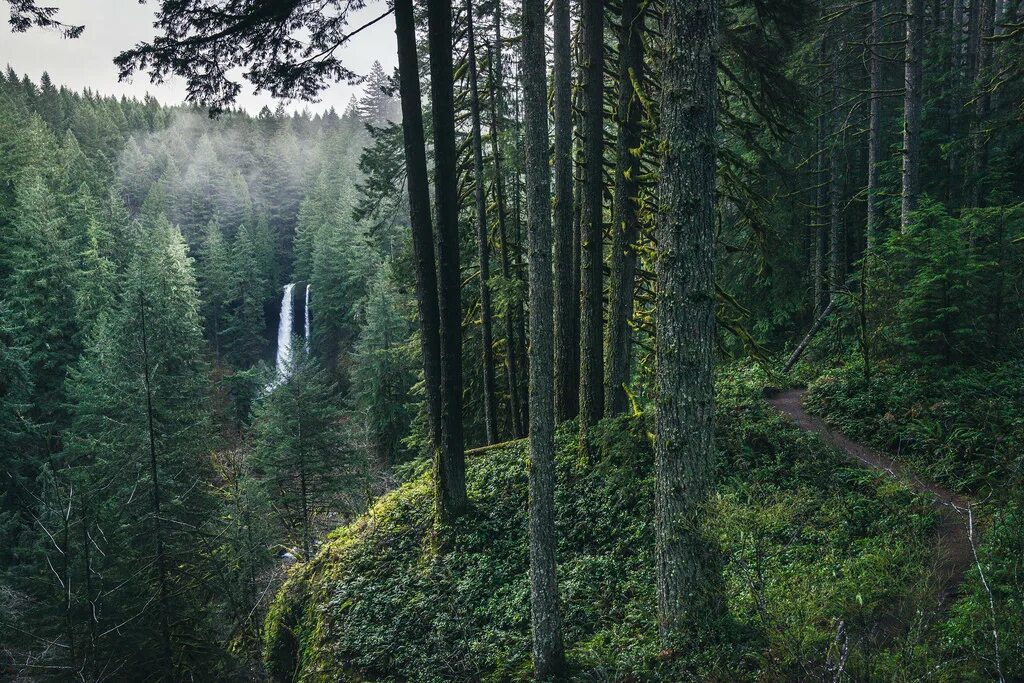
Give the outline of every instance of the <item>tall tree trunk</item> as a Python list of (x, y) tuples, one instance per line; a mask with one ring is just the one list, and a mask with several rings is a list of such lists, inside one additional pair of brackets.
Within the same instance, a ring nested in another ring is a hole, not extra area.
[(868, 254), (873, 254), (877, 244), (881, 213), (878, 200), (878, 195), (880, 184), (880, 163), (882, 159), (882, 110), (881, 93), (883, 86), (882, 82), (881, 57), (882, 0), (872, 0), (870, 32), (868, 47), (870, 54), (870, 91), (867, 201), (866, 232), (866, 242)]
[(843, 44), (840, 40), (834, 51), (832, 63), (832, 114), (831, 139), (829, 147), (829, 243), (830, 250), (829, 269), (829, 289), (833, 294), (841, 289), (845, 282), (846, 256), (846, 241), (842, 171), (843, 142), (845, 139), (844, 122), (840, 104), (842, 95), (841, 85)]
[(642, 108), (640, 98), (634, 91), (634, 84), (639, 89), (644, 79), (643, 40), (644, 17), (638, 0), (622, 0), (619, 45), (617, 123), (617, 153), (613, 206), (610, 290), (605, 398), (605, 413), (610, 416), (620, 415), (629, 408), (626, 388), (630, 375), (632, 331), (630, 324), (633, 316), (636, 260), (635, 246), (639, 236), (638, 201), (640, 163), (638, 150), (641, 144), (641, 122)]
[(458, 199), (454, 103), (452, 24), (452, 0), (432, 0), (427, 9), (435, 167), (434, 180), (438, 227), (438, 247), (441, 380), (441, 435), (442, 447), (434, 464), (437, 515), (442, 524), (450, 523), (466, 509), (465, 462), (462, 417), (462, 369), (461, 288), (458, 223)]
[(974, 207), (982, 207), (984, 200), (984, 177), (988, 163), (988, 151), (985, 142), (984, 130), (991, 106), (991, 96), (985, 83), (986, 76), (992, 64), (994, 53), (992, 39), (994, 28), (995, 0), (976, 0), (978, 7), (979, 39), (978, 37), (975, 77), (975, 118), (972, 133), (972, 187), (971, 202)]
[(589, 429), (601, 419), (604, 407), (603, 394), (603, 222), (602, 199), (603, 175), (603, 18), (604, 0), (591, 0), (582, 4), (581, 19), (583, 86), (583, 195), (581, 199), (581, 266), (580, 404), (581, 445), (585, 451), (590, 451)]
[(554, 403), (552, 240), (546, 94), (545, 21), (543, 0), (523, 0), (523, 57), (522, 70), (525, 112), (526, 179), (527, 189), (529, 272), (530, 359), (529, 380), (530, 419), (529, 440), (529, 519), (531, 610), (534, 670), (536, 678), (544, 680), (560, 676), (565, 668), (561, 631), (555, 552), (554, 494), (555, 486), (554, 439), (555, 420)]
[[(514, 209), (515, 213), (513, 246), (515, 250), (513, 256), (513, 275), (519, 279), (524, 278), (524, 269), (520, 267), (520, 251), (522, 243), (522, 216), (521, 203), (523, 191), (519, 170), (513, 178), (514, 194)], [(525, 326), (527, 314), (521, 301), (516, 306), (515, 330), (519, 352), (519, 357), (524, 359), (529, 364)], [(519, 156), (517, 169), (525, 168), (523, 145), (523, 130), (520, 114), (519, 90), (516, 88), (514, 103), (514, 127), (518, 141), (516, 146)], [(524, 425), (529, 423), (529, 389), (528, 381), (519, 385), (521, 406)], [(522, 67), (519, 63), (516, 82), (522, 82)], [(528, 379), (529, 371), (528, 366), (525, 371)]]
[(725, 609), (721, 589), (721, 565), (716, 546), (703, 532), (705, 508), (713, 486), (714, 460), (713, 423), (714, 419), (713, 366), (716, 297), (714, 272), (718, 9), (717, 0), (695, 3), (684, 0), (666, 0), (662, 22), (663, 48), (659, 195), (660, 205), (657, 228), (657, 285), (656, 462), (655, 517), (659, 629), (666, 648), (676, 646), (679, 637), (717, 619)]
[(967, 29), (968, 34), (966, 59), (967, 77), (968, 82), (973, 84), (978, 75), (982, 22), (982, 8), (987, 0), (969, 0), (968, 24)]
[[(817, 98), (821, 108), (816, 119), (815, 192), (814, 221), (815, 225), (814, 236), (813, 268), (814, 294), (814, 314), (817, 319), (827, 305), (829, 298), (829, 289), (827, 281), (827, 248), (828, 234), (826, 230), (826, 207), (828, 200), (828, 181), (826, 161), (827, 143), (827, 133), (826, 126), (828, 106), (824, 91), (823, 78), (821, 78), (817, 87)], [(826, 63), (826, 41), (823, 36), (819, 43), (819, 62), (823, 67)]]
[(578, 410), (579, 372), (578, 352), (579, 318), (579, 301), (578, 290), (574, 285), (572, 263), (574, 258), (573, 221), (572, 116), (570, 9), (568, 0), (553, 0), (553, 92), (554, 148), (554, 260), (557, 265), (554, 272), (555, 396), (556, 420), (563, 421), (575, 417)]
[[(489, 58), (490, 100), (491, 113), (490, 124), (490, 135), (495, 178), (494, 187), (498, 229), (501, 246), (500, 260), (502, 276), (506, 282), (512, 281), (508, 243), (507, 212), (503, 160), (500, 143), (500, 128), (502, 63), (501, 4), (497, 4), (495, 14), (495, 46)], [(514, 332), (514, 307), (509, 305), (503, 318), (506, 341), (506, 368), (510, 414), (513, 434), (518, 438), (527, 434), (520, 403), (519, 384), (519, 354)]]
[(901, 210), (901, 230), (906, 230), (909, 224), (911, 213), (916, 209), (919, 197), (920, 186), (920, 144), (922, 105), (922, 69), (921, 38), (923, 22), (923, 0), (907, 0), (905, 30), (906, 37), (905, 62), (903, 161), (902, 203)]
[(472, 0), (467, 0), (467, 11), (468, 63), (470, 87), (470, 102), (475, 185), (474, 189), (478, 239), (479, 278), (483, 356), (485, 429), (487, 444), (497, 443), (495, 376), (493, 344), (491, 294), (488, 281), (490, 276), (490, 252), (488, 240), (487, 221), (485, 200), (483, 150), (480, 115), (480, 108)]
[(154, 522), (155, 565), (157, 570), (159, 614), (161, 637), (161, 666), (165, 680), (174, 680), (174, 672), (170, 623), (170, 593), (168, 585), (169, 580), (164, 547), (164, 531), (161, 512), (161, 492), (156, 447), (156, 438), (151, 384), (150, 365), (148, 354), (148, 332), (146, 322), (146, 300), (140, 291), (139, 299), (141, 327), (140, 331), (143, 357), (143, 375), (146, 403), (147, 425), (152, 486), (152, 511)]
[(440, 322), (438, 304), (436, 265), (423, 125), (417, 52), (412, 0), (395, 0), (395, 15), (404, 144), (410, 211), (413, 257), (416, 281), (416, 292), (427, 403), (427, 411), (432, 447), (437, 461), (442, 447), (440, 413), (441, 409), (440, 388)]
[[(948, 112), (949, 140), (953, 143), (957, 142), (963, 111), (963, 89), (966, 67), (964, 31), (964, 11), (963, 0), (951, 0), (953, 6), (951, 12), (950, 41), (951, 92), (947, 103)], [(949, 150), (949, 176), (947, 200), (952, 207), (958, 205), (961, 187), (960, 177), (961, 173), (961, 153), (956, 144), (951, 144)]]

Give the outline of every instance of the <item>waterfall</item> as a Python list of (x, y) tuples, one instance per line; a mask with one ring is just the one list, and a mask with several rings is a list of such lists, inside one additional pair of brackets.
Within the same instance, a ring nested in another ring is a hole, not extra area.
[(306, 354), (309, 354), (311, 341), (311, 321), (309, 304), (310, 300), (310, 293), (311, 285), (307, 284), (305, 291), (304, 318), (305, 346), (305, 350)]
[(276, 364), (279, 379), (286, 377), (291, 361), (291, 343), (293, 316), (292, 292), (295, 284), (287, 284), (284, 288), (284, 292), (281, 305), (277, 347)]

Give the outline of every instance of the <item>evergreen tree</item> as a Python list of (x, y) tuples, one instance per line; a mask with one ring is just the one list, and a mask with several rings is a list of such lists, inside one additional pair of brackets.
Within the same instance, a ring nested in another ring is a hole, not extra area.
[(662, 20), (662, 34), (666, 40), (662, 62), (660, 209), (658, 220), (657, 362), (655, 519), (659, 631), (665, 648), (671, 650), (709, 627), (724, 611), (719, 562), (713, 540), (704, 537), (702, 508), (711, 491), (714, 468), (713, 415), (713, 349), (715, 337), (714, 225), (717, 109), (718, 5), (713, 1), (697, 5), (679, 0), (668, 1)]
[(361, 313), (360, 335), (354, 347), (352, 363), (352, 400), (354, 409), (363, 421), (365, 432), (378, 465), (385, 469), (397, 462), (404, 452), (402, 441), (409, 429), (412, 419), (410, 408), (410, 392), (415, 380), (414, 367), (407, 348), (412, 331), (403, 310), (407, 308), (394, 278), (391, 264), (385, 261), (370, 280)]
[[(356, 454), (345, 451), (338, 423), (343, 413), (335, 385), (330, 382), (327, 373), (311, 355), (295, 353), (285, 381), (265, 396), (256, 409), (256, 445), (254, 466), (274, 506), (288, 540), (300, 547), (304, 558), (310, 558), (328, 522), (327, 513), (355, 509), (354, 496), (362, 491)], [(297, 338), (291, 347), (297, 350), (303, 346)]]
[[(207, 442), (206, 371), (200, 360), (201, 338), (198, 297), (192, 267), (181, 235), (160, 215), (145, 218), (143, 245), (127, 271), (124, 290), (114, 310), (100, 324), (71, 380), (74, 422), (68, 435), (67, 458), (76, 470), (77, 490), (87, 497), (79, 504), (83, 539), (77, 553), (86, 565), (83, 580), (99, 581), (88, 595), (94, 617), (94, 665), (117, 667), (127, 676), (156, 675), (172, 681), (210, 665), (209, 626), (202, 607), (209, 598), (205, 553), (201, 552), (211, 511), (202, 456)], [(131, 621), (130, 633), (117, 627)]]
[(243, 224), (237, 231), (231, 250), (230, 268), (231, 272), (230, 308), (226, 330), (226, 351), (233, 362), (242, 367), (254, 364), (261, 357), (265, 328), (263, 309), (263, 297), (267, 290), (267, 282), (257, 255), (257, 247), (247, 226)]
[(31, 379), (34, 388), (31, 413), (35, 424), (40, 429), (41, 447), (50, 452), (59, 451), (59, 434), (67, 420), (64, 382), (67, 371), (78, 353), (80, 341), (75, 308), (75, 291), (74, 256), (65, 236), (66, 222), (59, 212), (52, 193), (39, 176), (21, 183), (17, 191), (17, 205), (11, 231), (4, 241), (4, 268), (9, 274), (2, 287), (10, 304), (10, 316), (19, 336), (15, 344), (26, 349)]
[(363, 97), (359, 100), (357, 106), (360, 119), (365, 123), (374, 127), (383, 127), (398, 118), (393, 94), (394, 88), (379, 61), (375, 59), (366, 78)]
[(229, 248), (216, 221), (210, 221), (207, 225), (200, 251), (198, 276), (206, 334), (212, 342), (215, 355), (219, 358), (222, 352), (222, 344), (226, 342), (225, 336), (229, 326), (229, 309), (232, 299), (233, 274)]
[(310, 280), (316, 301), (312, 308), (313, 344), (320, 355), (338, 369), (338, 363), (345, 364), (345, 357), (352, 351), (352, 344), (358, 332), (357, 318), (358, 304), (365, 295), (366, 280), (373, 265), (361, 228), (346, 215), (332, 217), (320, 229), (315, 246)]

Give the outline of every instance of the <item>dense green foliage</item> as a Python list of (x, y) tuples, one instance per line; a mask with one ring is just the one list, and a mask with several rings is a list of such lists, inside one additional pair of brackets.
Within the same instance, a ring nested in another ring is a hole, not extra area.
[[(446, 355), (429, 387), (417, 317), (423, 309), (411, 239), (406, 149), (394, 78), (376, 63), (344, 112), (218, 111), (79, 93), (6, 71), (0, 83), (0, 678), (209, 680), (523, 680), (531, 677), (527, 432), (529, 326), (526, 187), (520, 2), (480, 0), (455, 7), (453, 73), (434, 74), (419, 55), (428, 153), (456, 148), (431, 190), (447, 208), (429, 215), (445, 251), (426, 259), (447, 286), (435, 303), (445, 310)], [(583, 103), (583, 47), (564, 74), (576, 92), (563, 168), (576, 165), (572, 233), (554, 248), (559, 279), (574, 288), (555, 328), (579, 331), (581, 239), (600, 233), (596, 320), (609, 356), (613, 328), (626, 343), (622, 386), (632, 413), (591, 426), (600, 445), (584, 463), (571, 407), (558, 431), (556, 521), (562, 631), (575, 680), (1014, 680), (1024, 678), (1024, 526), (1024, 179), (1022, 131), (1024, 3), (981, 0), (719, 0), (718, 79), (700, 95), (716, 103), (715, 268), (718, 308), (717, 345), (717, 468), (702, 530), (721, 554), (728, 618), (682, 646), (659, 639), (655, 557), (656, 300), (666, 244), (657, 244), (660, 114), (664, 2), (634, 6), (642, 71), (617, 68), (626, 3), (608, 2), (591, 17), (606, 40), (602, 106)], [(142, 44), (119, 65), (187, 76), (194, 96), (221, 108), (231, 104), (236, 67), (252, 68), (270, 92), (311, 96), (350, 72), (340, 58), (350, 13), (365, 2), (275, 2), (273, 17), (232, 23), (201, 8), (233, 3), (163, 0), (157, 29), (203, 35), (163, 61)], [(852, 438), (890, 454), (902, 468), (959, 494), (977, 522), (958, 576), (940, 577), (939, 538), (950, 518), (930, 498), (858, 465), (783, 419), (765, 402), (772, 385), (796, 383), (772, 373), (832, 301), (795, 373), (809, 388), (805, 406)], [(447, 458), (493, 439), (503, 444), (471, 452), (467, 475), (471, 510), (450, 525), (437, 525), (437, 474), (427, 464), (453, 432), (464, 432)], [(283, 372), (272, 366), (284, 291), (290, 291), (294, 340)], [(425, 403), (444, 389), (445, 415), (462, 414), (434, 444)], [(13, 2), (15, 26), (53, 25), (52, 10)], [(598, 152), (584, 154), (587, 107), (606, 133)], [(924, 71), (921, 101), (906, 84), (917, 53)], [(635, 225), (614, 225), (623, 202), (636, 210)], [(921, 45), (907, 43), (910, 19), (923, 22)], [(920, 141), (908, 145), (915, 106), (922, 117)], [(472, 12), (476, 42), (471, 79), (467, 19)], [(455, 112), (429, 99), (454, 88)], [(623, 101), (640, 109), (626, 136)], [(425, 39), (426, 11), (416, 11), (417, 36)], [(442, 383), (462, 373), (461, 395)], [(581, 348), (556, 353), (578, 365)], [(241, 3), (243, 16), (267, 3)]]
[[(407, 306), (399, 308), (386, 258), (407, 259), (404, 242), (381, 253), (352, 214), (359, 156), (369, 137), (365, 125), (392, 114), (381, 71), (364, 103), (353, 101), (344, 117), (263, 111), (256, 117), (233, 111), (211, 121), (202, 111), (57, 89), (45, 75), (38, 85), (9, 71), (0, 78), (0, 371), (0, 441), (4, 478), (0, 512), (1, 674), (179, 679), (200, 671), (250, 677), (255, 671), (262, 610), (280, 574), (280, 562), (315, 547), (321, 534), (361, 507), (369, 489), (360, 446), (383, 437), (396, 460), (407, 424), (414, 360), (404, 353), (390, 360), (386, 394), (367, 390), (381, 334), (403, 349), (410, 337)], [(290, 380), (267, 394), (272, 379), (263, 363), (272, 355), (282, 285), (308, 264), (315, 295), (316, 345), (331, 368), (325, 372), (297, 339)], [(350, 384), (348, 360), (359, 340), (364, 391), (350, 395), (337, 387)], [(296, 471), (308, 475), (308, 490), (297, 494)], [(355, 429), (346, 425), (371, 414), (375, 421)], [(383, 414), (397, 405), (395, 419)]]
[[(682, 661), (661, 661), (654, 615), (652, 458), (642, 418), (607, 425), (608, 456), (591, 468), (581, 469), (571, 425), (559, 432), (557, 511), (561, 584), (568, 654), (576, 677), (743, 679), (818, 677), (836, 663), (843, 637), (850, 639), (847, 670), (862, 678), (921, 674), (928, 662), (902, 658), (903, 649), (922, 646), (929, 630), (914, 606), (931, 592), (926, 571), (934, 519), (931, 506), (900, 486), (850, 464), (815, 437), (785, 423), (763, 400), (761, 373), (727, 371), (720, 382), (719, 438), (723, 483), (709, 515), (711, 530), (726, 552), (732, 626), (721, 643), (693, 651)], [(472, 456), (467, 475), (473, 510), (454, 535), (450, 552), (438, 552), (432, 539), (428, 475), (419, 475), (383, 498), (350, 527), (334, 532), (316, 560), (293, 569), (268, 616), (265, 651), (272, 674), (282, 679), (335, 680), (342, 671), (356, 680), (519, 680), (529, 678), (525, 442), (517, 442)], [(886, 638), (875, 631), (877, 624), (889, 624)]]

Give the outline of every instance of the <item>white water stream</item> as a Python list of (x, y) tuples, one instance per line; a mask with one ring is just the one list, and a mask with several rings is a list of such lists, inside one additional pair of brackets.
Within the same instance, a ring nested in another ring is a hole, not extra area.
[(284, 288), (281, 306), (277, 345), (276, 365), (279, 382), (286, 377), (291, 361), (291, 342), (293, 318), (292, 292), (295, 284), (287, 284)]
[(306, 355), (310, 353), (311, 335), (310, 298), (310, 293), (311, 285), (307, 284), (305, 291), (304, 318), (305, 348)]

